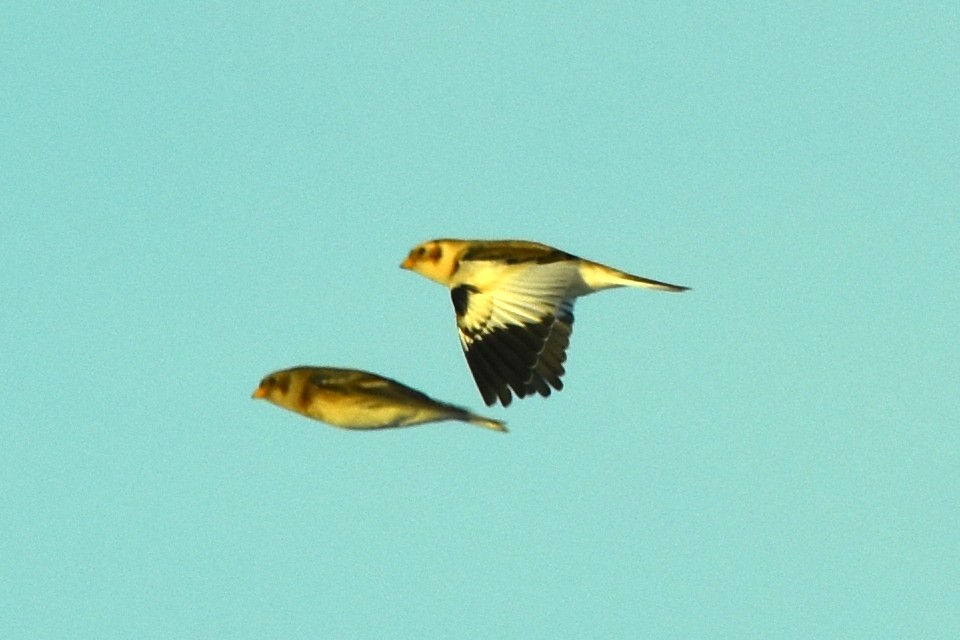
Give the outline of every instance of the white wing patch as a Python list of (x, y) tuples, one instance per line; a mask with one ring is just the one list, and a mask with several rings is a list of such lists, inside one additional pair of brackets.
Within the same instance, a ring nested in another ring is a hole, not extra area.
[(497, 330), (513, 326), (523, 326), (541, 322), (545, 318), (555, 315), (563, 302), (571, 280), (577, 273), (577, 265), (565, 261), (542, 265), (519, 264), (495, 268), (490, 263), (474, 271), (478, 276), (482, 274), (487, 277), (470, 279), (468, 286), (473, 289), (468, 299), (466, 311), (458, 317), (458, 327), (463, 344), (466, 349), (473, 340)]

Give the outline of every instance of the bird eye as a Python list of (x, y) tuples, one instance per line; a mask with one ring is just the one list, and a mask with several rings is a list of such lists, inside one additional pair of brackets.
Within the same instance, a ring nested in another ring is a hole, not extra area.
[(418, 257), (421, 257), (425, 255), (426, 251), (425, 247), (421, 246), (417, 248), (415, 252)]

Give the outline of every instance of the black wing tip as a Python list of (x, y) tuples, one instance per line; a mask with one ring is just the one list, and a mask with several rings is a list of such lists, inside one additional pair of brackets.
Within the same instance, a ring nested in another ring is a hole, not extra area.
[(559, 318), (549, 317), (536, 324), (514, 326), (477, 337), (468, 347), (464, 346), (464, 353), (478, 388), (487, 406), (493, 406), (499, 402), (504, 407), (509, 407), (514, 397), (521, 399), (536, 395), (548, 398), (554, 390), (559, 391), (563, 389), (562, 377), (565, 373), (566, 351), (572, 331), (572, 313)]

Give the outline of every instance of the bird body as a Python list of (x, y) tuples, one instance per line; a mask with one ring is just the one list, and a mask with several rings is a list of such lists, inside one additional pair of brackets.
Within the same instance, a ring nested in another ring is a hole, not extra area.
[(394, 380), (364, 371), (338, 368), (302, 366), (275, 372), (263, 378), (252, 397), (267, 400), (279, 406), (334, 426), (349, 429), (377, 429), (410, 426), (446, 420), (457, 420), (500, 431), (507, 431), (502, 422), (477, 415), (461, 407), (441, 402)]
[(683, 291), (689, 288), (637, 276), (579, 257), (541, 243), (518, 240), (501, 241), (439, 239), (423, 243), (412, 250), (401, 266), (451, 288), (458, 284), (469, 283), (479, 286), (489, 283), (495, 285), (505, 279), (509, 279), (533, 268), (562, 278), (566, 275), (567, 293), (570, 297), (579, 297), (603, 289), (626, 286), (637, 286), (673, 292)]
[(540, 243), (514, 240), (501, 241), (438, 239), (415, 246), (401, 265), (449, 288), (457, 318), (460, 341), (472, 373), (486, 404), (510, 404), (513, 394), (520, 398), (535, 394), (550, 396), (551, 389), (562, 390), (563, 364), (572, 331), (574, 302), (576, 298), (609, 288), (631, 286), (680, 293), (688, 288), (630, 274)]

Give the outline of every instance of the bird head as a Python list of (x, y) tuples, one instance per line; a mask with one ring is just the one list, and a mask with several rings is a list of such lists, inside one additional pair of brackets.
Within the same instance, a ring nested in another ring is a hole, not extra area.
[(253, 392), (252, 397), (255, 399), (265, 399), (272, 402), (280, 404), (289, 391), (290, 383), (290, 373), (285, 371), (270, 374), (262, 379), (257, 389)]
[(400, 266), (404, 269), (408, 269), (430, 279), (448, 286), (452, 276), (457, 267), (458, 257), (460, 253), (462, 242), (447, 240), (432, 240), (420, 244), (413, 248)]

